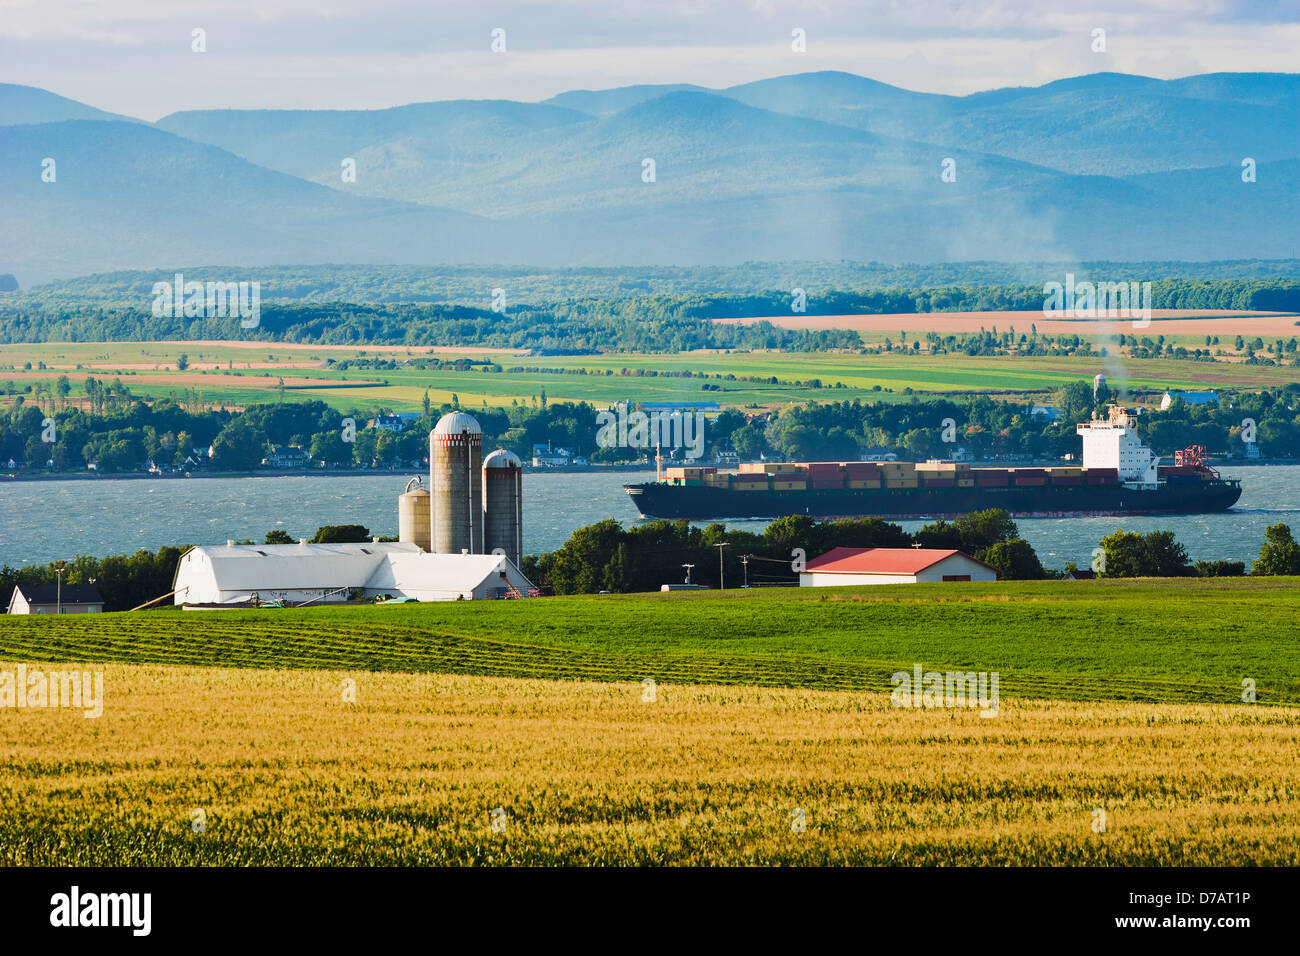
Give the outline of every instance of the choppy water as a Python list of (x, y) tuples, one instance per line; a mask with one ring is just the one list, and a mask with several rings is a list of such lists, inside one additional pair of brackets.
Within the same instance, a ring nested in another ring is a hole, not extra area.
[[(101, 556), (179, 544), (220, 544), (228, 539), (261, 541), (268, 529), (281, 528), (295, 537), (310, 536), (320, 524), (361, 523), (380, 536), (397, 534), (397, 500), (406, 480), (396, 476), (336, 477), (279, 477), (247, 478), (47, 481), (0, 483), (0, 564), (43, 563), (82, 554)], [(1285, 521), (1300, 535), (1300, 467), (1241, 466), (1221, 469), (1226, 476), (1243, 478), (1243, 495), (1236, 508), (1225, 514), (1176, 517), (1076, 518), (1022, 519), (1017, 523), (1046, 566), (1059, 568), (1071, 560), (1086, 568), (1098, 541), (1119, 526), (1131, 531), (1174, 530), (1193, 559), (1252, 560), (1257, 554), (1267, 525)], [(644, 473), (530, 474), (525, 476), (524, 548), (530, 554), (559, 548), (573, 530), (611, 516), (627, 525), (640, 519), (621, 485), (646, 478)], [(765, 522), (734, 522), (733, 526), (760, 532)], [(925, 522), (900, 522), (911, 531)]]

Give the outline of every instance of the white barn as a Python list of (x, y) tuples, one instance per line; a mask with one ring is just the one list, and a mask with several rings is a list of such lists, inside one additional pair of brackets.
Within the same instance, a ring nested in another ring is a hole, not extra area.
[(808, 562), (799, 576), (800, 587), (807, 587), (910, 583), (980, 581), (990, 582), (998, 580), (996, 569), (957, 550), (926, 549), (860, 548), (838, 547)]
[(474, 600), (527, 596), (536, 589), (506, 556), (491, 554), (430, 554), (412, 543), (384, 542), (334, 544), (236, 545), (229, 541), (225, 546), (194, 547), (180, 558), (174, 580), (175, 605), (246, 605), (256, 599), (261, 602), (280, 601), (290, 604), (343, 602), (353, 595), (372, 597), (382, 594), (425, 601)]

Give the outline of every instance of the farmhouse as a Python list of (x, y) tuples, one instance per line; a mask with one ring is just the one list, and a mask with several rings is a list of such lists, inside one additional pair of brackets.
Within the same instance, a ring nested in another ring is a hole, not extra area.
[(286, 545), (235, 545), (195, 547), (180, 558), (174, 581), (174, 603), (181, 605), (241, 605), (279, 601), (291, 604), (344, 602), (351, 597), (372, 597), (383, 594), (425, 601), (474, 600), (524, 597), (536, 589), (506, 556), (494, 554), (450, 554), (425, 552), (416, 544), (406, 542), (315, 544), (302, 542)]
[(66, 614), (99, 613), (103, 611), (104, 601), (94, 584), (64, 584), (60, 590), (57, 584), (19, 585), (14, 588), (8, 608), (9, 614)]
[(808, 562), (799, 577), (800, 587), (963, 581), (997, 581), (997, 570), (957, 550), (838, 547)]

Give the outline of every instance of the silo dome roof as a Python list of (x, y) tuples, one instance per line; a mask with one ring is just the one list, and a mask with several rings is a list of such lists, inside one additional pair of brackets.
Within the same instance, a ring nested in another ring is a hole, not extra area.
[(459, 435), (464, 432), (476, 435), (482, 435), (481, 427), (474, 417), (462, 411), (453, 411), (443, 416), (436, 424), (433, 435)]
[(505, 449), (496, 449), (483, 460), (483, 468), (522, 468), (522, 460), (514, 453)]

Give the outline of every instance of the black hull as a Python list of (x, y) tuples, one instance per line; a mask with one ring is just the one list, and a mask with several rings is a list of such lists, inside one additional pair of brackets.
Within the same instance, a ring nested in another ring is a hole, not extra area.
[(833, 489), (790, 491), (753, 491), (648, 483), (623, 486), (643, 517), (697, 520), (726, 519), (770, 519), (802, 513), (816, 518), (871, 517), (894, 519), (952, 517), (990, 508), (1004, 509), (1014, 517), (1032, 517), (1191, 514), (1218, 512), (1231, 508), (1242, 495), (1237, 481), (1207, 481), (1160, 485), (1153, 489), (1134, 489), (1119, 485), (882, 489)]

